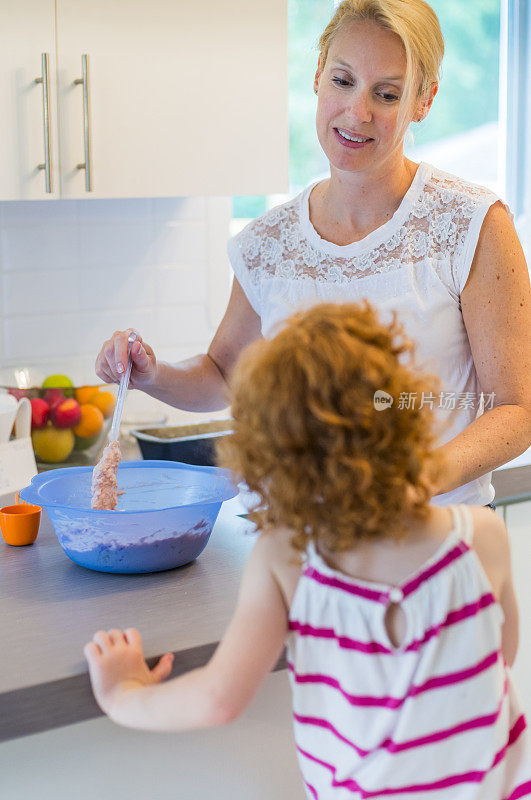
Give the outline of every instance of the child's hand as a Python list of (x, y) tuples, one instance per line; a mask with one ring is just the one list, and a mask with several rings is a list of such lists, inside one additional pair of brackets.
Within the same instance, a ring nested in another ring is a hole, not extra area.
[(170, 653), (163, 655), (153, 670), (149, 669), (144, 659), (140, 634), (136, 629), (130, 628), (123, 632), (117, 629), (95, 632), (92, 641), (85, 645), (84, 653), (88, 663), (92, 687), (97, 703), (106, 714), (111, 715), (114, 706), (125, 692), (160, 682), (170, 675), (174, 656)]

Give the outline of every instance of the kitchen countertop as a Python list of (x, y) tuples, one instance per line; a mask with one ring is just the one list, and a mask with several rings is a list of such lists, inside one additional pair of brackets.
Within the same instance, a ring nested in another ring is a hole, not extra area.
[[(97, 717), (101, 714), (91, 694), (83, 647), (97, 629), (137, 627), (142, 635), (146, 657), (155, 657), (171, 650), (175, 655), (173, 676), (207, 661), (224, 631), (233, 611), (243, 567), (256, 537), (252, 523), (239, 516), (245, 509), (237, 497), (223, 505), (206, 548), (197, 560), (186, 566), (158, 573), (127, 575), (95, 572), (76, 565), (63, 553), (44, 509), (38, 539), (29, 547), (11, 547), (0, 540), (0, 576), (2, 667), (0, 674), (0, 741)], [(284, 666), (282, 659), (276, 668)]]
[[(168, 651), (175, 653), (173, 676), (205, 663), (213, 652), (232, 614), (244, 565), (255, 539), (254, 526), (240, 515), (246, 510), (239, 497), (224, 503), (207, 547), (196, 561), (178, 569), (144, 575), (119, 575), (95, 572), (76, 565), (63, 553), (44, 509), (39, 535), (35, 544), (29, 547), (9, 547), (0, 538), (0, 594), (1, 606), (0, 639), (3, 649), (0, 677), (0, 742), (101, 716), (91, 692), (82, 648), (97, 629), (136, 627), (141, 633), (148, 662)], [(496, 471), (493, 476), (497, 497), (521, 497), (521, 485), (529, 492), (530, 467)], [(125, 433), (120, 440), (123, 460), (134, 460), (141, 457), (135, 438)], [(14, 495), (1, 497), (2, 505), (14, 502)], [(285, 660), (281, 657), (276, 669), (284, 668)]]

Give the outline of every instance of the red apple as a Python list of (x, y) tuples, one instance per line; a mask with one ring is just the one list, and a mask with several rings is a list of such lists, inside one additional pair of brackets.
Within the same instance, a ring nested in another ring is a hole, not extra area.
[(31, 419), (32, 429), (44, 427), (48, 419), (50, 408), (49, 404), (45, 400), (37, 398), (30, 399), (31, 407)]
[(63, 402), (66, 399), (62, 389), (58, 388), (49, 388), (44, 392), (43, 398), (49, 405), (51, 409), (56, 405)]
[(50, 412), (50, 418), (53, 425), (57, 428), (71, 428), (77, 426), (81, 419), (81, 411), (79, 403), (75, 399), (69, 398), (51, 407)]

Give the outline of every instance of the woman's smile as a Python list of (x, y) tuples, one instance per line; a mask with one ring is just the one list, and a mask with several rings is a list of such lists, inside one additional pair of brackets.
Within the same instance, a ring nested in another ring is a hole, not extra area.
[(338, 140), (342, 144), (346, 147), (353, 148), (355, 149), (364, 147), (374, 142), (374, 138), (366, 137), (360, 134), (352, 133), (348, 132), (344, 129), (340, 128), (334, 128), (334, 132)]

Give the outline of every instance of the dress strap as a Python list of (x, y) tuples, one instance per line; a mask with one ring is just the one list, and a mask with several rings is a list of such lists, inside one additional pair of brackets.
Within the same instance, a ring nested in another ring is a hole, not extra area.
[(459, 505), (450, 505), (449, 507), (452, 514), (453, 520), (453, 534), (461, 539), (463, 536), (464, 528), (463, 523), (459, 509)]
[(310, 540), (306, 548), (303, 558), (305, 566), (315, 565), (319, 558), (315, 546), (314, 542)]

